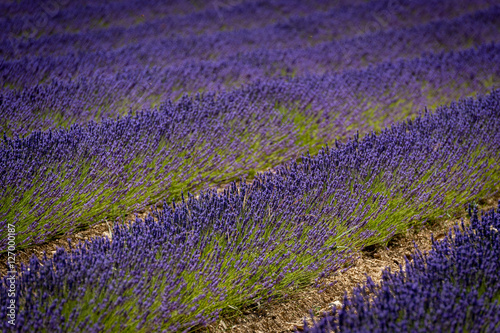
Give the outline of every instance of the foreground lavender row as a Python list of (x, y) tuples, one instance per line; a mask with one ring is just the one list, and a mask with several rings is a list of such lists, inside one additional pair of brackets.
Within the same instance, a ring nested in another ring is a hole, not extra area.
[[(223, 194), (203, 193), (197, 198), (188, 194), (188, 200), (170, 208), (167, 204), (143, 221), (139, 219), (128, 228), (116, 225), (112, 236), (78, 244), (70, 254), (59, 248), (53, 259), (34, 259), (19, 272), (16, 304), (22, 304), (18, 314), (17, 331), (24, 332), (47, 330), (51, 331), (92, 332), (120, 330), (125, 332), (174, 331), (202, 326), (216, 319), (221, 312), (256, 301), (286, 294), (291, 288), (307, 284), (350, 264), (353, 254), (363, 246), (386, 241), (393, 235), (406, 229), (415, 221), (439, 218), (463, 209), (464, 203), (484, 195), (499, 186), (500, 154), (500, 90), (477, 100), (469, 99), (385, 130), (379, 135), (372, 134), (360, 140), (357, 136), (335, 149), (325, 149), (315, 157), (303, 156), (301, 163), (290, 163), (273, 173), (262, 174), (251, 184), (234, 185)], [(8, 282), (5, 277), (0, 287), (2, 300), (6, 297)], [(7, 309), (3, 303), (0, 315), (5, 317)]]
[[(363, 134), (375, 128), (379, 129), (415, 113), (426, 105), (438, 103), (476, 92), (487, 92), (485, 85), (490, 76), (500, 79), (500, 45), (492, 45), (460, 53), (432, 55), (418, 59), (384, 64), (367, 70), (346, 72), (339, 75), (315, 76), (260, 82), (232, 92), (183, 99), (175, 104), (163, 104), (160, 110), (84, 126), (75, 124), (71, 129), (42, 133), (36, 132), (23, 139), (5, 139), (0, 148), (0, 181), (5, 185), (0, 190), (0, 220), (19, 223), (19, 247), (41, 243), (49, 238), (71, 230), (78, 226), (94, 223), (106, 218), (114, 219), (127, 210), (140, 209), (163, 198), (179, 199), (181, 190), (190, 190), (225, 182), (246, 174), (252, 174), (296, 157), (310, 149), (314, 154), (320, 145), (333, 144), (337, 138), (345, 138), (358, 130)], [(6, 229), (2, 224), (0, 231), (3, 236)]]
[[(3, 101), (0, 124), (8, 135), (22, 133), (29, 129), (46, 129), (50, 126), (68, 126), (73, 123), (112, 117), (155, 104), (168, 99), (175, 99), (188, 92), (233, 89), (239, 85), (264, 80), (284, 74), (298, 76), (319, 73), (331, 73), (360, 68), (404, 58), (420, 57), (423, 51), (434, 52), (460, 50), (467, 46), (479, 47), (498, 40), (500, 6), (494, 6), (487, 9), (462, 16), (452, 20), (445, 20), (415, 26), (408, 29), (392, 30), (363, 35), (350, 39), (322, 43), (309, 47), (275, 50), (262, 49), (216, 60), (190, 61), (174, 66), (168, 66), (163, 63), (170, 57), (153, 57), (155, 66), (150, 68), (131, 59), (137, 55), (131, 51), (122, 56), (98, 54), (99, 59), (85, 55), (74, 57), (29, 58), (24, 61), (5, 62), (0, 68), (0, 75), (6, 77), (5, 84), (23, 86), (22, 90), (3, 89), (0, 96)], [(37, 128), (36, 122), (45, 125)]]
[(380, 285), (375, 284), (369, 277), (364, 285), (355, 289), (351, 297), (345, 296), (342, 309), (338, 311), (334, 308), (327, 316), (310, 327), (305, 323), (304, 333), (319, 333), (340, 332), (345, 333), (368, 332), (500, 332), (500, 203), (497, 212), (493, 210), (485, 214), (479, 219), (475, 210), (469, 226), (455, 227), (443, 241), (434, 243), (431, 251), (425, 257), (419, 250), (415, 253), (411, 262), (406, 259), (405, 269), (392, 273), (388, 270), (384, 271)]

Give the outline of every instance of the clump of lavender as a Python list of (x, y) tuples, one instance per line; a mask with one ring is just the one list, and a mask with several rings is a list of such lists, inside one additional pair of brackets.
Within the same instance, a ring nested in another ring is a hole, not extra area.
[(405, 270), (400, 264), (400, 271), (391, 273), (390, 269), (384, 270), (381, 285), (375, 284), (369, 277), (363, 286), (355, 288), (352, 297), (345, 296), (343, 306), (338, 312), (335, 308), (329, 314), (309, 328), (306, 322), (304, 332), (311, 333), (344, 332), (454, 332), (458, 331), (479, 332), (498, 332), (500, 328), (500, 202), (496, 213), (493, 209), (479, 219), (475, 208), (470, 226), (465, 227), (462, 221), (461, 230), (458, 225), (440, 242), (433, 242), (432, 250), (425, 256), (418, 250), (413, 256), (413, 261), (406, 260)]

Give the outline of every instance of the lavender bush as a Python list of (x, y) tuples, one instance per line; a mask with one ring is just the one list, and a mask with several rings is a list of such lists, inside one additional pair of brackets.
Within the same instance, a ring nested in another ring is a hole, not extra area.
[[(500, 92), (496, 91), (489, 96), (464, 101), (392, 127), (378, 135), (371, 134), (362, 139), (357, 136), (335, 149), (325, 148), (316, 157), (304, 156), (299, 163), (290, 163), (278, 169), (276, 175), (270, 172), (259, 175), (252, 184), (234, 184), (221, 195), (202, 191), (198, 198), (190, 194), (180, 204), (166, 205), (144, 220), (137, 219), (130, 227), (116, 225), (111, 240), (106, 237), (75, 245), (71, 253), (59, 248), (53, 259), (33, 260), (19, 271), (17, 304), (21, 304), (17, 329), (22, 332), (37, 330), (64, 331), (176, 331), (202, 326), (216, 319), (221, 312), (263, 299), (281, 296), (311, 281), (321, 282), (322, 277), (350, 264), (353, 255), (363, 246), (386, 241), (394, 234), (407, 229), (416, 221), (427, 218), (439, 218), (462, 209), (465, 202), (498, 187), (499, 105)], [(3, 299), (7, 291), (8, 282), (4, 278), (0, 291)], [(8, 310), (2, 305), (2, 317)]]
[(465, 331), (470, 332), (498, 332), (500, 328), (500, 234), (500, 201), (497, 213), (493, 210), (485, 214), (479, 220), (476, 209), (471, 219), (471, 226), (465, 227), (462, 222), (461, 230), (457, 225), (442, 242), (433, 242), (432, 250), (425, 257), (419, 250), (414, 254), (411, 262), (406, 259), (405, 269), (400, 264), (400, 271), (392, 273), (388, 269), (383, 272), (382, 281), (379, 285), (375, 283), (368, 277), (367, 282), (362, 286), (355, 288), (351, 297), (345, 296), (343, 307), (338, 312), (335, 308), (325, 318), (321, 319), (312, 327), (305, 326), (304, 333), (345, 332), (426, 332), (432, 331), (447, 332)]

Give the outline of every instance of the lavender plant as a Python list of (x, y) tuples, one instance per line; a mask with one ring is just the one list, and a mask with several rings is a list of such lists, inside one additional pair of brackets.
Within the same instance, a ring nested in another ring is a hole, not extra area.
[[(273, 172), (261, 173), (252, 184), (234, 184), (221, 195), (202, 191), (198, 197), (191, 195), (171, 207), (167, 204), (144, 220), (137, 219), (130, 227), (116, 225), (111, 240), (106, 237), (75, 245), (70, 253), (60, 248), (52, 259), (32, 259), (29, 266), (23, 266), (16, 277), (18, 282), (16, 304), (20, 304), (16, 329), (21, 332), (37, 330), (84, 332), (111, 331), (180, 331), (206, 325), (227, 309), (242, 307), (250, 302), (281, 296), (313, 281), (320, 283), (322, 277), (350, 264), (353, 255), (363, 246), (387, 241), (391, 236), (408, 228), (416, 221), (428, 218), (438, 218), (463, 208), (465, 202), (498, 188), (499, 104), (500, 92), (494, 91), (491, 95), (441, 108), (436, 114), (426, 114), (364, 138), (355, 137), (335, 149), (325, 148), (316, 157), (303, 156), (300, 162), (289, 163)], [(8, 282), (3, 278), (0, 290), (3, 299), (8, 289)], [(3, 304), (0, 311), (3, 317), (7, 310)]]
[(433, 242), (432, 250), (425, 256), (418, 250), (413, 256), (411, 262), (406, 259), (405, 267), (393, 273), (388, 268), (383, 272), (382, 281), (378, 285), (369, 277), (364, 285), (355, 288), (351, 297), (345, 296), (341, 310), (334, 309), (310, 328), (306, 322), (304, 332), (310, 333), (337, 332), (427, 332), (431, 331), (450, 332), (462, 331), (473, 332), (497, 332), (500, 328), (500, 232), (500, 203), (496, 213), (493, 209), (479, 219), (476, 210), (472, 216), (470, 226), (458, 225), (440, 242)]

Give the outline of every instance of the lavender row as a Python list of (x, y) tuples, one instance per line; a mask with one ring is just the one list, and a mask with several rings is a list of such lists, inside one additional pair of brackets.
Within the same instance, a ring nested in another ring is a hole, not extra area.
[[(209, 3), (203, 8), (189, 9), (189, 2), (180, 2), (172, 6), (172, 2), (164, 2), (148, 3), (127, 1), (99, 4), (59, 3), (55, 2), (50, 6), (40, 6), (40, 3), (34, 3), (34, 8), (17, 9), (18, 15), (0, 18), (0, 39), (5, 40), (9, 38), (50, 36), (55, 34), (62, 35), (67, 35), (92, 32), (96, 36), (107, 36), (102, 32), (107, 31), (108, 39), (110, 30), (117, 37), (125, 35), (138, 36), (136, 31), (141, 31), (148, 35), (155, 34), (170, 38), (177, 36), (195, 35), (202, 33), (211, 33), (246, 28), (252, 28), (274, 23), (288, 17), (304, 16), (317, 11), (323, 11), (357, 2), (344, 0), (332, 2), (322, 0), (310, 1), (306, 4), (297, 0), (291, 1), (273, 0), (269, 1), (216, 2)], [(0, 8), (3, 13), (13, 11), (14, 4)], [(49, 17), (42, 21), (40, 17)]]
[[(335, 9), (325, 13), (314, 13), (305, 17), (292, 18), (286, 21), (267, 26), (251, 29), (243, 29), (179, 38), (168, 38), (160, 36), (163, 28), (146, 25), (125, 31), (121, 28), (111, 29), (100, 32), (83, 32), (79, 34), (68, 34), (49, 36), (29, 40), (17, 39), (5, 41), (0, 45), (1, 55), (5, 60), (31, 58), (35, 56), (51, 57), (77, 55), (82, 53), (100, 57), (118, 59), (124, 57), (142, 65), (153, 63), (155, 59), (168, 59), (172, 65), (188, 59), (196, 60), (217, 58), (255, 49), (298, 48), (324, 41), (328, 41), (363, 34), (368, 31), (376, 31), (409, 26), (441, 18), (445, 12), (444, 18), (467, 13), (470, 8), (474, 9), (475, 5), (467, 6), (457, 6), (451, 1), (429, 3), (425, 0), (408, 2), (393, 5), (389, 0), (378, 0), (357, 6), (349, 6), (340, 11)], [(484, 8), (486, 4), (482, 3), (478, 8)]]
[[(33, 259), (14, 274), (17, 284), (17, 331), (26, 332), (43, 330), (80, 332), (127, 331), (141, 332), (158, 331), (178, 331), (197, 328), (213, 321), (224, 311), (285, 294), (312, 281), (321, 282), (321, 278), (350, 264), (353, 255), (363, 246), (386, 241), (393, 235), (406, 229), (415, 221), (427, 218), (439, 218), (462, 209), (465, 203), (482, 196), (499, 185), (500, 125), (500, 90), (488, 96), (467, 100), (394, 126), (378, 135), (371, 134), (362, 139), (356, 136), (334, 149), (325, 148), (315, 157), (303, 156), (299, 163), (289, 163), (275, 171), (262, 174), (251, 184), (234, 184), (222, 194), (203, 192), (197, 198), (190, 194), (182, 202), (171, 207), (166, 203), (145, 220), (138, 219), (129, 228), (116, 224), (111, 239), (100, 238), (74, 245), (71, 253), (59, 248), (52, 259)], [(10, 281), (4, 276), (0, 289), (1, 299), (6, 299)], [(8, 314), (7, 306), (2, 304), (0, 311), (3, 318)]]
[(378, 285), (369, 278), (363, 286), (355, 288), (351, 297), (345, 296), (343, 307), (338, 311), (334, 308), (325, 318), (321, 319), (311, 327), (305, 326), (304, 333), (346, 332), (427, 332), (431, 331), (448, 332), (464, 331), (471, 332), (496, 332), (500, 330), (500, 246), (500, 203), (496, 213), (493, 209), (485, 214), (479, 220), (476, 209), (471, 219), (471, 225), (466, 227), (462, 223), (462, 231), (457, 225), (442, 242), (433, 242), (432, 250), (425, 256), (419, 251), (414, 254), (411, 262), (406, 259), (405, 269), (400, 265), (400, 271), (392, 273), (388, 269), (383, 272), (382, 282)]
[[(29, 65), (7, 64), (0, 70), (7, 78), (9, 73), (17, 73), (6, 82), (17, 85), (34, 85), (36, 86), (22, 91), (4, 89), (1, 96), (3, 113), (1, 124), (8, 134), (48, 128), (48, 124), (59, 125), (92, 119), (99, 120), (105, 116), (114, 116), (146, 107), (164, 100), (177, 98), (186, 92), (200, 90), (215, 91), (280, 75), (284, 73), (299, 75), (357, 68), (376, 63), (420, 55), (422, 51), (454, 50), (470, 44), (480, 46), (496, 38), (499, 27), (497, 18), (500, 14), (500, 7), (495, 7), (449, 21), (442, 21), (406, 29), (378, 33), (330, 43), (323, 43), (310, 48), (287, 50), (264, 50), (243, 54), (223, 60), (186, 63), (182, 66), (145, 68), (138, 66), (126, 66), (115, 74), (111, 64), (107, 70), (98, 69), (101, 65), (94, 60), (83, 58), (79, 60), (67, 58), (61, 63), (59, 58), (33, 68), (35, 62)], [(70, 83), (65, 82), (70, 73), (79, 73)], [(46, 125), (37, 128), (36, 122), (41, 121)], [(44, 79), (52, 82), (35, 85)], [(20, 122), (24, 129), (16, 128)], [(457, 35), (456, 30), (465, 32)]]
[[(159, 109), (85, 125), (74, 124), (71, 128), (45, 132), (34, 132), (23, 139), (5, 137), (0, 148), (0, 196), (1, 203), (0, 220), (19, 222), (18, 248), (41, 243), (62, 233), (70, 232), (77, 227), (115, 218), (124, 210), (133, 211), (164, 198), (177, 199), (183, 189), (193, 190), (221, 183), (274, 166), (298, 156), (308, 150), (316, 152), (320, 146), (351, 135), (358, 130), (363, 134), (375, 129), (380, 129), (416, 113), (424, 106), (487, 90), (484, 85), (490, 74), (498, 76), (499, 46), (492, 45), (477, 50), (385, 64), (376, 68), (330, 76), (313, 76), (293, 79), (261, 82), (233, 92), (185, 97), (177, 103), (165, 103)], [(7, 233), (4, 225), (0, 232)]]

